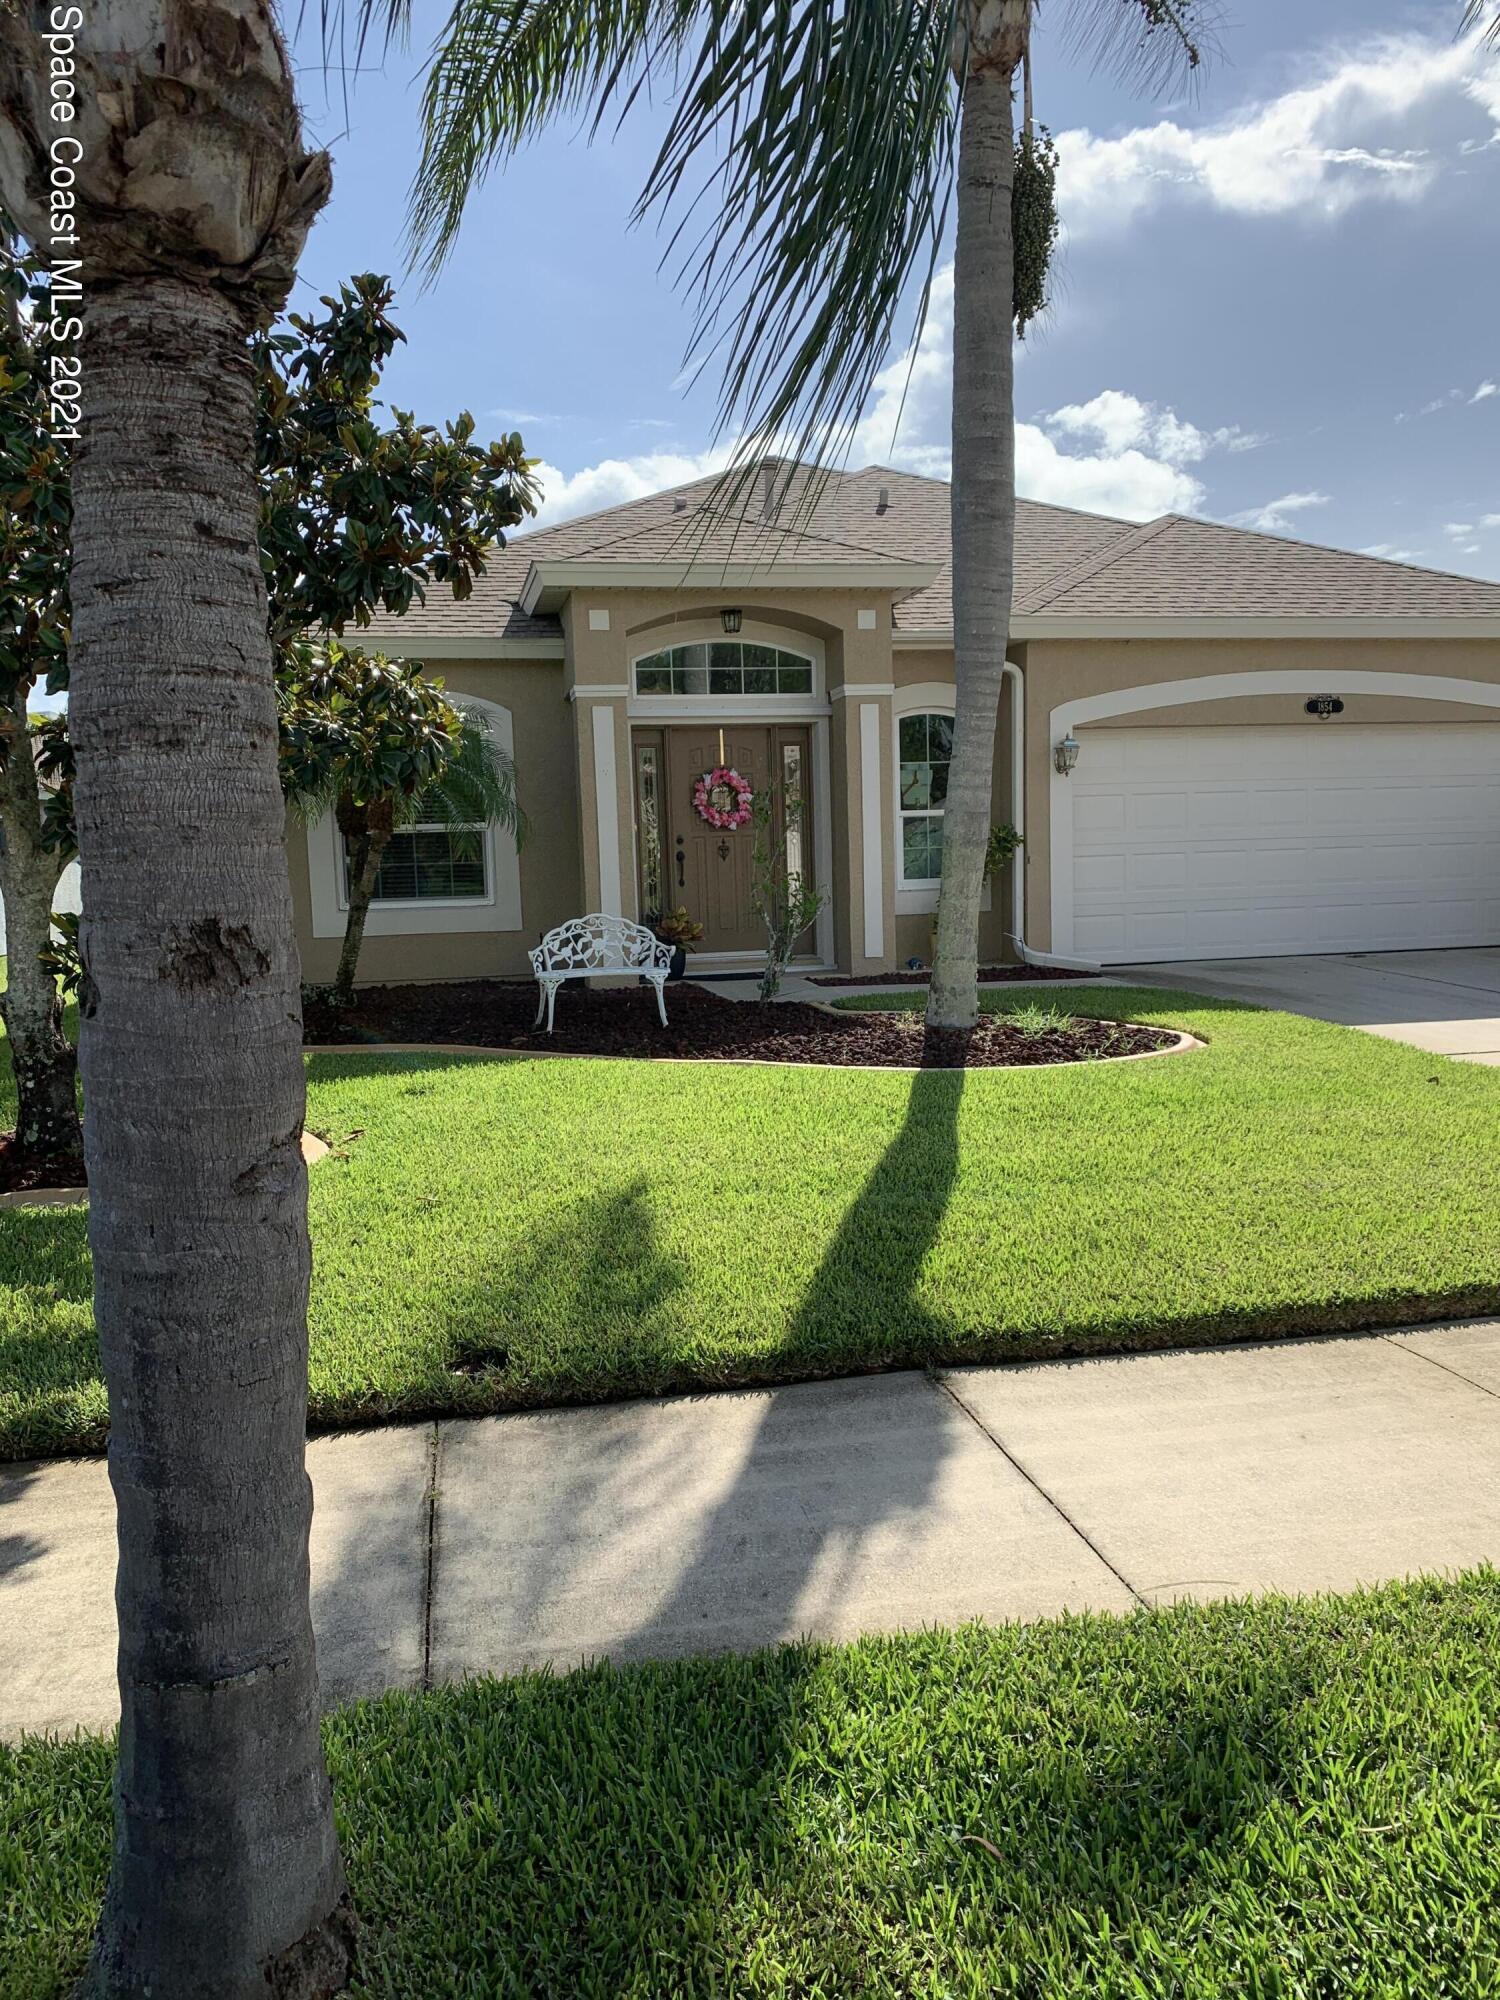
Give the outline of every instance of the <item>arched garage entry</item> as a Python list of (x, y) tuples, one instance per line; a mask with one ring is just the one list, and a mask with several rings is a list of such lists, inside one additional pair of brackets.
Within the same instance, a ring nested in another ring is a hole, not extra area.
[(1051, 711), (1051, 741), (1084, 731), (1077, 769), (1051, 782), (1052, 949), (1103, 963), (1500, 944), (1500, 685), (1429, 674), (1340, 671), (1337, 692), (1466, 704), (1496, 711), (1496, 725), (1470, 721), (1307, 725), (1170, 725), (1088, 730), (1103, 719), (1249, 695), (1314, 696), (1324, 690), (1302, 671), (1274, 670), (1161, 682), (1080, 699)]

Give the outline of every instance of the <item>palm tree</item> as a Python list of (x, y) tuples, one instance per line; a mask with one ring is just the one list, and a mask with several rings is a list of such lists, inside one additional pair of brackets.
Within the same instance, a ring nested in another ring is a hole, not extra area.
[(59, 120), (41, 7), (0, 10), (0, 201), (32, 244), (56, 243), (48, 202), (56, 160), (68, 155), (87, 294), (81, 442), (74, 460), (70, 719), (83, 882), (81, 1046), (96, 1318), (111, 1407), (110, 1474), (117, 1502), (120, 1725), (111, 1877), (84, 1991), (94, 1996), (214, 1994), (217, 2000), (336, 1992), (346, 1978), (351, 1924), (322, 1747), (308, 1584), (309, 1487), (304, 1464), (308, 1271), (300, 1015), (264, 579), (258, 555), (253, 334), (282, 304), (311, 222), (331, 188), (327, 158), (304, 149), (286, 54), (267, 0), (198, 0), (190, 21), (162, 0), (93, 0), (73, 34), (72, 120)]
[[(826, 459), (843, 450), (914, 285), (919, 323), (956, 183), (952, 497), (956, 704), (930, 1026), (967, 1029), (977, 1016), (978, 915), (989, 829), (994, 739), (1010, 619), (1014, 514), (1012, 346), (1017, 301), (1011, 202), (1017, 157), (1012, 83), (1028, 57), (1036, 0), (792, 0), (755, 8), (736, 0), (456, 0), (426, 81), (423, 154), (412, 196), (412, 253), (436, 264), (452, 248), (470, 192), (498, 162), (560, 114), (625, 115), (642, 92), (662, 88), (676, 98), (668, 132), (638, 201), (638, 215), (677, 216), (668, 251), (698, 301), (688, 360), (721, 364), (720, 429), (739, 438), (732, 478), (743, 481), (758, 455), (793, 440), (796, 453)], [(1199, 19), (1212, 0), (1075, 0), (1082, 26), (1126, 67), (1162, 71), (1200, 61)], [(362, 27), (404, 28), (409, 0), (355, 0)]]
[(296, 677), (284, 673), (280, 685), (282, 782), (289, 802), (302, 820), (315, 821), (332, 811), (347, 847), (348, 913), (333, 994), (335, 1005), (350, 1006), (363, 936), (383, 858), (395, 833), (420, 824), (447, 828), (456, 843), (478, 846), (481, 828), (495, 822), (524, 839), (525, 820), (516, 801), (513, 766), (478, 711), (448, 696), (413, 663), (356, 654), (330, 640)]

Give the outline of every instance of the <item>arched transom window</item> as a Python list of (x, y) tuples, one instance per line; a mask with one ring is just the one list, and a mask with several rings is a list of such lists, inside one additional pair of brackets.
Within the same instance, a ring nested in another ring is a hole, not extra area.
[(900, 867), (903, 884), (918, 885), (938, 882), (942, 872), (943, 824), (953, 737), (953, 716), (947, 713), (927, 712), (903, 715), (898, 719), (899, 757)]
[(635, 692), (639, 695), (675, 695), (739, 697), (809, 695), (813, 692), (813, 662), (808, 656), (776, 646), (745, 640), (716, 640), (672, 646), (646, 655), (635, 661)]

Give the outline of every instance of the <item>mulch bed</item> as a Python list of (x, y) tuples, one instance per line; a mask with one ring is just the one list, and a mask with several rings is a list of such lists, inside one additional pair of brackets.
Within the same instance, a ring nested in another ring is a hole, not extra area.
[[(1069, 981), (1097, 978), (1095, 974), (1068, 968), (1028, 965), (997, 965), (980, 968), (978, 976), (980, 984), (1022, 983), (1031, 984), (1055, 981)], [(930, 982), (930, 969), (917, 971), (903, 971), (869, 977), (808, 974), (809, 982), (820, 987), (841, 988), (866, 988), (892, 986), (927, 986)]]
[(596, 991), (571, 983), (558, 992), (555, 1034), (532, 1029), (537, 989), (529, 982), (472, 981), (388, 986), (361, 990), (352, 1009), (341, 1013), (320, 999), (307, 1002), (304, 1037), (310, 1045), (442, 1042), (490, 1048), (651, 1058), (714, 1058), (847, 1066), (980, 1067), (1028, 1066), (1152, 1052), (1175, 1044), (1175, 1032), (1116, 1023), (1081, 1021), (1066, 1032), (1027, 1034), (993, 1016), (984, 1016), (970, 1038), (958, 1033), (926, 1037), (920, 1013), (831, 1013), (810, 1004), (730, 1000), (687, 982), (667, 988), (669, 1026), (662, 1028), (649, 990), (621, 988)]
[(87, 1184), (81, 1163), (20, 1163), (14, 1151), (14, 1132), (0, 1132), (0, 1193), (19, 1193), (41, 1188), (82, 1187)]

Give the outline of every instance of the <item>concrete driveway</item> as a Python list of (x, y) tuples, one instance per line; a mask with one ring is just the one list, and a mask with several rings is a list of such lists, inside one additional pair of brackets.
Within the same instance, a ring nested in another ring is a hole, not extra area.
[(1116, 977), (1253, 1003), (1355, 1027), (1457, 1059), (1500, 1067), (1500, 947), (1156, 963), (1111, 969)]

